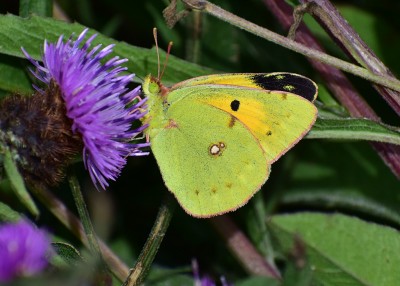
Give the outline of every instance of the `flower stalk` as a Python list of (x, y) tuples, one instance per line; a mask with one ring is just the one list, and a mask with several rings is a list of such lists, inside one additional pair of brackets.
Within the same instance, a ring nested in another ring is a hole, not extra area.
[(162, 242), (167, 230), (173, 214), (174, 210), (177, 205), (176, 199), (168, 192), (166, 195), (157, 215), (157, 217), (151, 231), (135, 265), (131, 270), (123, 286), (134, 286), (141, 285), (148, 273), (155, 257)]
[(94, 255), (96, 263), (99, 263), (103, 279), (99, 279), (99, 283), (102, 283), (102, 285), (108, 285), (105, 283), (107, 275), (109, 276), (107, 267), (102, 256), (98, 241), (97, 242), (97, 237), (93, 227), (87, 207), (83, 197), (79, 183), (75, 175), (71, 175), (69, 178), (70, 187), (74, 198), (75, 204), (77, 208), (79, 216), (83, 226), (92, 255)]

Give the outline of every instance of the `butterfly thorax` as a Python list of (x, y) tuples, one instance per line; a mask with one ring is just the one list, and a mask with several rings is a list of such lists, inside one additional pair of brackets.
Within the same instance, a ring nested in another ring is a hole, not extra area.
[(148, 113), (142, 120), (144, 124), (149, 124), (149, 127), (147, 129), (147, 133), (152, 139), (167, 123), (169, 119), (165, 116), (167, 108), (168, 108), (167, 97), (169, 89), (161, 83), (159, 79), (152, 76), (153, 75), (148, 75), (144, 80), (142, 87), (143, 91), (145, 95), (148, 99), (147, 103), (148, 105)]

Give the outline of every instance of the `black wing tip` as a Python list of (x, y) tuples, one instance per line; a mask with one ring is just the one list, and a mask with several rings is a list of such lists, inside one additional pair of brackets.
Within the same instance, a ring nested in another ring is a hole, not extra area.
[(278, 73), (262, 74), (258, 74), (252, 75), (250, 79), (258, 86), (266, 90), (277, 91), (281, 91), (293, 93), (302, 97), (312, 102), (316, 99), (318, 91), (318, 87), (315, 82), (308, 78), (301, 75), (292, 73), (284, 72), (276, 72)]

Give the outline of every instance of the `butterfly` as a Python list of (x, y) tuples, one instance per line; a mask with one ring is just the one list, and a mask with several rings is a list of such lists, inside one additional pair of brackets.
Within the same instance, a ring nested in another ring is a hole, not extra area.
[[(269, 177), (271, 165), (299, 141), (311, 128), (317, 118), (317, 109), (313, 103), (317, 96), (318, 87), (312, 80), (300, 75), (286, 72), (266, 73), (247, 73), (219, 74), (196, 77), (176, 84), (169, 88), (161, 83), (162, 72), (156, 77), (149, 75), (143, 80), (142, 89), (147, 99), (148, 113), (143, 119), (144, 124), (148, 125), (145, 132), (167, 188), (174, 194), (179, 203), (186, 212), (194, 217), (207, 218), (233, 211), (247, 203), (252, 196), (259, 190)], [(157, 49), (158, 63), (160, 63), (158, 49), (156, 28), (153, 33)], [(167, 54), (169, 55), (172, 43), (169, 44)]]
[(219, 74), (197, 77), (176, 84), (169, 88), (163, 85), (158, 78), (148, 75), (144, 80), (142, 88), (148, 100), (148, 112), (145, 121), (148, 125), (146, 132), (166, 186), (175, 196), (182, 208), (189, 214), (195, 217), (211, 217), (233, 211), (247, 203), (268, 179), (272, 164), (297, 143), (311, 128), (317, 118), (317, 109), (313, 103), (317, 95), (318, 87), (312, 80), (297, 74), (282, 72), (274, 73), (255, 73)]

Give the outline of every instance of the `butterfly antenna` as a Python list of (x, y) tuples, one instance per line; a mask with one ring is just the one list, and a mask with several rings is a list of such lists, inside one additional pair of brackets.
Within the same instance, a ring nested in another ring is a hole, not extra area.
[(172, 41), (170, 42), (169, 42), (167, 50), (166, 58), (164, 63), (162, 71), (160, 77), (160, 81), (166, 69), (170, 53), (173, 43)]
[(157, 35), (157, 28), (153, 28), (153, 35), (156, 47), (157, 59), (157, 69), (158, 67), (157, 74), (158, 74), (157, 78), (160, 79), (160, 58), (158, 42)]

